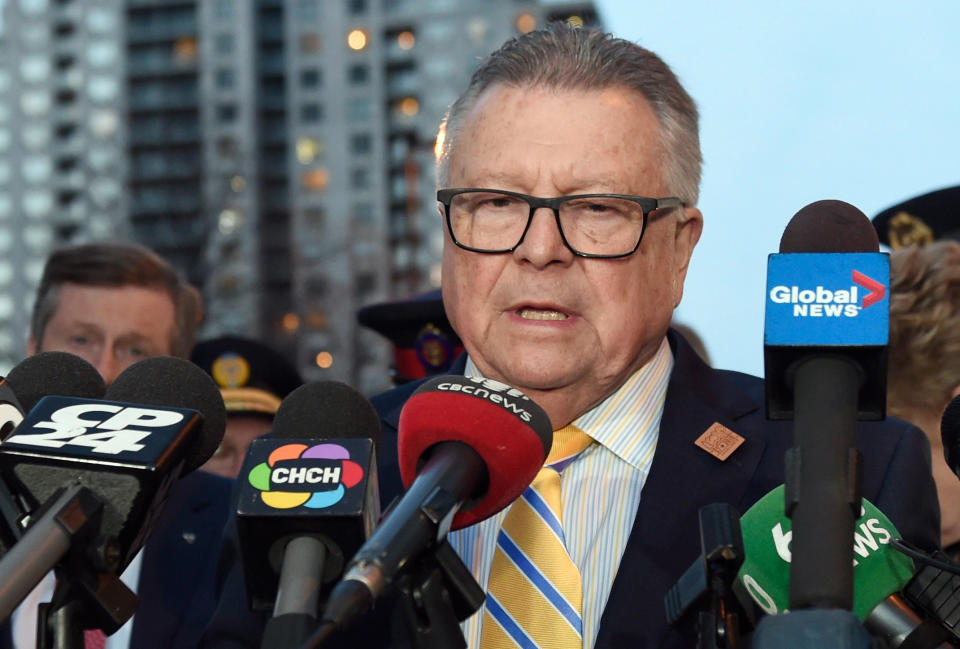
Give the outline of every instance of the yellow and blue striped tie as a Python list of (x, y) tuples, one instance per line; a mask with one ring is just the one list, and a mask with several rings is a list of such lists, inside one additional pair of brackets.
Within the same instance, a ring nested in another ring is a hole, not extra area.
[(580, 572), (567, 553), (564, 540), (559, 472), (574, 458), (594, 441), (577, 427), (571, 425), (555, 432), (550, 454), (545, 465), (521, 497), (513, 503), (502, 524), (489, 578), (481, 641), (481, 649), (578, 649), (582, 647), (582, 588)]

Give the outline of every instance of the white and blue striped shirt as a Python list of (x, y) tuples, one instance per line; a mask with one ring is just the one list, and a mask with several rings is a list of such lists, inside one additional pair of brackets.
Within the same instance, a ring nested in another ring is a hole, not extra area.
[[(674, 359), (665, 338), (653, 358), (634, 374), (615, 392), (597, 406), (571, 422), (597, 441), (564, 469), (561, 475), (563, 520), (577, 522), (563, 527), (568, 551), (581, 573), (583, 586), (583, 648), (592, 649), (598, 633), (600, 621), (632, 527), (656, 446), (668, 382)], [(497, 535), (508, 508), (476, 525), (451, 533), (449, 540), (485, 591), (496, 546)], [(463, 623), (462, 627), (469, 649), (479, 649), (483, 619), (482, 610)], [(481, 375), (468, 357), (465, 374), (472, 377)]]

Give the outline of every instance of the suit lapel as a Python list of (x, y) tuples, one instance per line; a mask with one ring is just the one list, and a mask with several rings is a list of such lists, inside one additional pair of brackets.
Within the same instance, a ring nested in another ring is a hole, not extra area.
[[(737, 421), (761, 406), (705, 366), (683, 340), (671, 335), (675, 364), (668, 388), (657, 446), (649, 475), (644, 486), (633, 527), (603, 615), (596, 647), (659, 646), (662, 641), (654, 634), (662, 632), (664, 625), (663, 596), (700, 553), (698, 512), (701, 507), (716, 502), (736, 503), (741, 501), (763, 453), (764, 440)], [(726, 461), (719, 460), (694, 443), (713, 423), (718, 423), (746, 438)]]

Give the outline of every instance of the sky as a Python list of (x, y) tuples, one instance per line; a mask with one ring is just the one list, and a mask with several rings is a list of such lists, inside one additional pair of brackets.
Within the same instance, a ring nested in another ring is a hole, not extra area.
[(596, 0), (606, 30), (655, 51), (669, 64), (700, 107), (704, 172), (699, 206), (704, 215), (704, 229), (688, 273), (685, 296), (674, 317), (694, 327), (702, 337), (715, 366), (759, 375), (763, 373), (763, 317), (767, 255), (777, 251), (784, 227), (800, 208), (819, 199), (838, 199), (853, 204), (871, 217), (889, 206), (916, 195), (960, 183), (960, 38), (955, 34), (960, 21), (959, 0), (932, 0), (919, 3), (809, 0), (800, 4), (739, 0), (711, 3), (692, 0)]

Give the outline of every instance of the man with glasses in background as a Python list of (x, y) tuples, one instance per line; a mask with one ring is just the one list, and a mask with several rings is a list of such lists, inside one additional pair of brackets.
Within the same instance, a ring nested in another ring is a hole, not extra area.
[[(790, 423), (765, 420), (762, 380), (709, 368), (669, 325), (704, 221), (697, 205), (701, 165), (697, 108), (671, 71), (654, 53), (601, 32), (558, 24), (514, 38), (485, 60), (444, 120), (438, 141), (438, 226), (445, 229), (441, 291), (447, 315), (466, 350), (450, 372), (498, 380), (520, 390), (546, 410), (554, 430), (554, 448), (567, 456), (557, 465), (553, 453), (525, 496), (495, 516), (448, 537), (487, 595), (483, 608), (461, 626), (469, 647), (623, 648), (696, 646), (696, 629), (666, 625), (663, 596), (699, 555), (698, 510), (711, 503), (728, 502), (743, 512), (784, 479), (784, 453), (791, 442)], [(872, 424), (864, 451), (863, 494), (888, 515), (904, 536), (929, 550), (937, 546), (937, 516), (927, 448), (921, 432), (904, 424)], [(419, 383), (410, 383), (374, 398), (384, 428), (380, 479), (384, 503), (401, 490), (393, 452), (400, 410)], [(352, 646), (407, 646), (386, 623), (360, 624)], [(385, 618), (382, 605), (372, 615)]]

